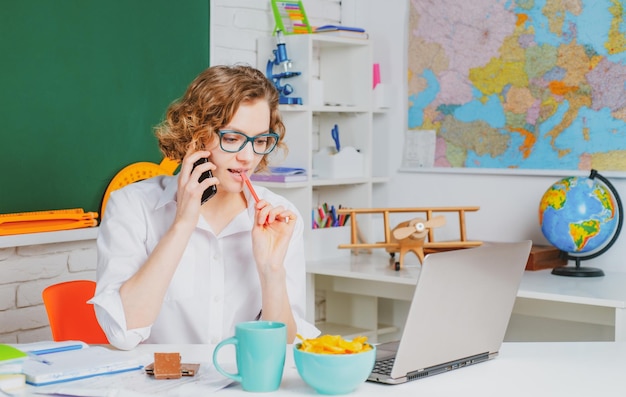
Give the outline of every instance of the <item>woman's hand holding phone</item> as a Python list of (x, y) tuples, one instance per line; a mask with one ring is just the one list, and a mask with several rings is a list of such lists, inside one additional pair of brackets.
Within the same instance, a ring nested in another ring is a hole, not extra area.
[[(217, 193), (217, 189), (216, 185), (210, 185), (203, 193), (201, 199), (201, 204), (203, 204), (211, 198)], [(202, 183), (205, 179), (214, 177), (211, 170), (206, 170), (208, 171), (203, 172), (198, 180), (198, 183)], [(209, 161), (208, 158), (201, 158), (195, 162), (192, 169), (192, 173), (196, 167)]]
[[(213, 183), (216, 179), (206, 180), (212, 177), (212, 172), (208, 172), (216, 167), (207, 160), (212, 155), (210, 151), (203, 150), (197, 151), (190, 149), (186, 156), (182, 161), (181, 168), (179, 172), (177, 194), (177, 219), (195, 226), (198, 218), (203, 195), (206, 199), (214, 193), (211, 192), (217, 190), (215, 186), (208, 186)], [(205, 190), (210, 191), (205, 194)]]

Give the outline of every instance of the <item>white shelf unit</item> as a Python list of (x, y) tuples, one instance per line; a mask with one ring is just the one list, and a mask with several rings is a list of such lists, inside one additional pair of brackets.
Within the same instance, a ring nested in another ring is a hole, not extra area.
[[(274, 164), (308, 169), (309, 178), (308, 182), (288, 183), (265, 183), (261, 184), (290, 199), (305, 218), (305, 244), (307, 263), (323, 260), (336, 260), (340, 262), (350, 262), (350, 250), (336, 248), (338, 244), (349, 242), (350, 227), (312, 229), (312, 211), (322, 204), (357, 208), (385, 205), (375, 196), (380, 196), (389, 177), (387, 150), (386, 110), (373, 108), (373, 58), (372, 43), (368, 40), (310, 34), (284, 36), (287, 54), (292, 63), (291, 71), (300, 72), (300, 76), (281, 79), (280, 84), (289, 84), (294, 88), (290, 97), (301, 97), (303, 105), (281, 105), (280, 109), (286, 128), (285, 141), (289, 149), (286, 158), (272, 158)], [(385, 324), (386, 315), (370, 315), (380, 311), (384, 300), (364, 295), (347, 295), (325, 287), (322, 283), (308, 293), (307, 315), (310, 321), (314, 321), (323, 333), (350, 336), (363, 334), (377, 341), (382, 334), (394, 335), (398, 330), (398, 326)], [(314, 171), (314, 158), (317, 152), (335, 146), (330, 131), (336, 123), (339, 127), (341, 148), (354, 147), (363, 158), (362, 172), (344, 178), (318, 177)], [(257, 67), (266, 71), (268, 62), (274, 59), (273, 53), (277, 45), (276, 36), (257, 40)], [(370, 236), (372, 220), (365, 216), (358, 218), (360, 228), (366, 236)], [(324, 301), (322, 322), (317, 321), (315, 302), (319, 298)], [(361, 315), (346, 319), (343, 313), (361, 313)], [(281, 71), (278, 66), (273, 66), (274, 74)]]
[(33, 233), (19, 234), (0, 236), (0, 249), (11, 247), (18, 247), (34, 245), (61, 243), (76, 241), (96, 240), (99, 231), (99, 227), (88, 227), (75, 229), (54, 231)]
[[(385, 166), (374, 172), (372, 164), (386, 164), (386, 152), (374, 148), (374, 123), (385, 112), (373, 109), (372, 73), (373, 63), (372, 46), (369, 40), (308, 34), (284, 36), (287, 54), (292, 64), (291, 72), (300, 72), (299, 76), (281, 79), (280, 84), (291, 84), (294, 92), (288, 97), (301, 97), (303, 105), (281, 105), (280, 109), (286, 128), (285, 141), (289, 149), (287, 157), (273, 157), (272, 164), (308, 169), (309, 181), (294, 183), (259, 183), (286, 197), (296, 205), (306, 220), (305, 239), (307, 260), (319, 259), (319, 255), (340, 257), (350, 254), (336, 248), (339, 243), (349, 242), (333, 240), (326, 229), (312, 230), (312, 211), (323, 203), (348, 207), (372, 207), (374, 187), (386, 183), (388, 174)], [(354, 147), (363, 158), (363, 173), (346, 178), (318, 177), (314, 172), (314, 157), (317, 152), (335, 146), (330, 131), (336, 123), (339, 127), (341, 148)], [(277, 47), (277, 37), (268, 37), (257, 40), (257, 67), (265, 72), (269, 60), (274, 60), (273, 52)], [(360, 227), (367, 233), (369, 229), (368, 220), (359, 218)], [(274, 74), (284, 71), (276, 64), (273, 68)]]

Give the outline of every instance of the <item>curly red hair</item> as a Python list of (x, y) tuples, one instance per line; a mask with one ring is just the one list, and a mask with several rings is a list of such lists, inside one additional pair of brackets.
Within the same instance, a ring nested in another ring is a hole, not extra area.
[[(165, 119), (155, 129), (155, 134), (158, 140), (160, 150), (165, 156), (174, 160), (182, 160), (190, 147), (199, 150), (204, 147), (213, 145), (218, 136), (216, 132), (230, 122), (242, 103), (259, 100), (267, 100), (270, 110), (270, 129), (279, 135), (277, 147), (286, 152), (287, 148), (283, 141), (285, 130), (278, 108), (279, 102), (278, 92), (270, 80), (260, 71), (249, 66), (239, 65), (227, 66), (221, 65), (207, 68), (192, 81), (182, 98), (178, 99), (168, 107)], [(257, 170), (264, 170), (268, 164), (267, 155), (264, 155)]]

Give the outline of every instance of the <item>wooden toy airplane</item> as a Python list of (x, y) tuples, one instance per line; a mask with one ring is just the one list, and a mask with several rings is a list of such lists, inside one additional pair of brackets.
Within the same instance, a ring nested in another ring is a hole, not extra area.
[[(407, 208), (342, 208), (338, 210), (338, 214), (349, 214), (351, 223), (351, 242), (347, 244), (340, 244), (338, 248), (360, 249), (383, 248), (391, 254), (391, 261), (397, 271), (403, 267), (404, 256), (408, 252), (413, 252), (422, 264), (425, 254), (449, 250), (467, 248), (479, 246), (483, 242), (466, 240), (465, 213), (477, 211), (480, 207), (409, 207)], [(359, 234), (356, 219), (357, 214), (383, 214), (385, 242), (366, 243)], [(446, 217), (442, 215), (434, 216), (435, 213), (455, 213), (459, 216), (459, 239), (454, 241), (435, 241), (434, 228), (441, 227), (446, 224)], [(389, 223), (389, 213), (418, 213), (424, 216), (420, 217), (415, 217), (399, 224), (392, 229)], [(395, 261), (395, 253), (399, 253), (399, 261)]]

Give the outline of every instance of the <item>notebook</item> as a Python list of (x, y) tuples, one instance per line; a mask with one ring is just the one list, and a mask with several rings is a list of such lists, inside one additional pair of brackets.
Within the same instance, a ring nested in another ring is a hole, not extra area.
[(496, 357), (503, 341), (519, 286), (532, 245), (531, 241), (508, 243), (489, 243), (479, 247), (431, 254), (424, 259), (402, 335), (399, 341), (380, 344), (377, 348), (376, 366), (367, 380), (390, 384), (399, 384), (479, 363)]
[(138, 357), (131, 352), (114, 350), (99, 346), (94, 346), (78, 349), (67, 349), (45, 354), (37, 354), (43, 360), (28, 360), (24, 362), (23, 372), (26, 377), (26, 383), (37, 386), (45, 385), (76, 380), (91, 377), (141, 369), (143, 367)]

